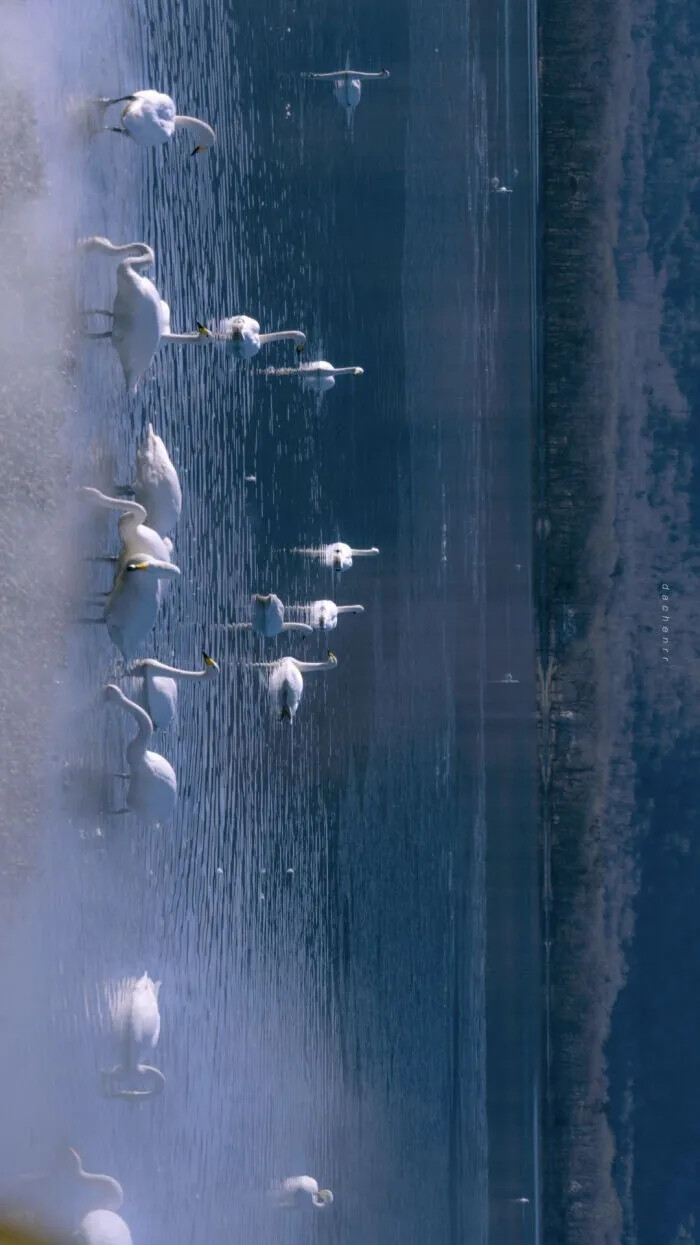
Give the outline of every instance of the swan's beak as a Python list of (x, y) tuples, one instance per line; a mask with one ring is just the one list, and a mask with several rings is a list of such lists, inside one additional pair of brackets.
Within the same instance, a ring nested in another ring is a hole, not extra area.
[(131, 562), (127, 564), (127, 571), (144, 571), (149, 569), (149, 563), (145, 561), (139, 562)]
[(296, 353), (298, 354), (302, 354), (304, 350), (304, 344), (298, 344), (296, 347)]
[(189, 155), (193, 156), (204, 151), (208, 149), (205, 145), (197, 145)]
[(219, 666), (217, 662), (212, 658), (204, 651), (202, 651), (202, 658), (205, 666), (214, 670), (219, 671)]
[(334, 653), (330, 651), (328, 651), (327, 655), (327, 659), (330, 661), (337, 662), (337, 659)]
[(280, 721), (287, 721), (291, 723), (292, 719), (292, 715), (290, 707), (288, 705), (284, 705), (280, 712)]
[(356, 376), (363, 375), (364, 373), (364, 369), (360, 367), (356, 367), (353, 374)]
[(200, 336), (207, 338), (212, 338), (214, 334), (203, 325), (199, 322), (196, 323), (197, 330)]

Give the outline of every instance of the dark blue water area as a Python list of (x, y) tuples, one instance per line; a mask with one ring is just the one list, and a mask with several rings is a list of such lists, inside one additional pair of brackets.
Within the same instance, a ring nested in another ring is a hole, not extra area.
[[(131, 475), (138, 436), (151, 420), (179, 469), (185, 499), (174, 552), (181, 571), (144, 653), (195, 664), (203, 644), (222, 665), (217, 684), (181, 686), (178, 723), (157, 745), (178, 770), (178, 811), (163, 830), (103, 813), (118, 802), (128, 728), (95, 694), (121, 668), (102, 628), (74, 627), (62, 676), (62, 786), (40, 874), (16, 923), (5, 975), (18, 1018), (4, 1057), (3, 1095), (18, 1144), (0, 1149), (3, 1171), (35, 1170), (68, 1138), (90, 1167), (119, 1177), (134, 1241), (165, 1234), (175, 1243), (218, 1236), (261, 1241), (391, 1242), (533, 1240), (538, 1236), (537, 1088), (540, 1011), (533, 657), (530, 560), (535, 186), (532, 119), (532, 14), (458, 6), (181, 3), (146, 0), (101, 41), (97, 18), (70, 67), (85, 94), (116, 94), (147, 84), (173, 92), (181, 110), (210, 120), (219, 134), (215, 151), (190, 160), (182, 144), (147, 153), (110, 134), (83, 146), (82, 193), (70, 230), (153, 245), (157, 280), (178, 331), (237, 312), (255, 316), (265, 330), (303, 328), (307, 356), (364, 368), (318, 401), (288, 376), (265, 376), (265, 367), (294, 365), (292, 345), (271, 344), (245, 366), (217, 346), (164, 346), (136, 398), (126, 398), (117, 357), (106, 342), (79, 344), (72, 483), (120, 484)], [(244, 617), (251, 592), (271, 590), (291, 604), (325, 596), (364, 604), (364, 616), (344, 618), (331, 638), (338, 669), (306, 679), (303, 703), (290, 730), (271, 711), (263, 675), (249, 663), (288, 652), (313, 660), (326, 655), (327, 636), (261, 642), (219, 624)], [(110, 1060), (109, 1001), (116, 980), (147, 970), (161, 980), (163, 1097), (137, 1106), (101, 1099), (98, 1072)], [(390, 80), (367, 83), (351, 130), (327, 83), (302, 81), (301, 71), (335, 69), (348, 53), (364, 69), (390, 68)], [(273, 1180), (307, 1171), (335, 1191), (332, 1211), (274, 1215), (263, 1196)], [(339, 539), (381, 551), (338, 577), (288, 550)], [(101, 257), (84, 256), (76, 270), (76, 304), (108, 307), (114, 271)], [(114, 518), (78, 511), (79, 552), (116, 551)], [(109, 568), (89, 563), (81, 587), (109, 586)], [(493, 175), (514, 188), (511, 196), (492, 193)]]

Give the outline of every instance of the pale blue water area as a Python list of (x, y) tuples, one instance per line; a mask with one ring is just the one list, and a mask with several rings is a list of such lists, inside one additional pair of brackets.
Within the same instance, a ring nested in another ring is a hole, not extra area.
[[(110, 306), (114, 270), (97, 255), (71, 258), (78, 236), (103, 233), (116, 242), (145, 240), (154, 247), (157, 280), (177, 330), (245, 311), (268, 329), (304, 328), (308, 357), (363, 366), (318, 403), (288, 378), (264, 376), (267, 365), (292, 365), (294, 347), (272, 343), (248, 366), (208, 347), (164, 347), (135, 399), (126, 397), (117, 356), (107, 342), (74, 342), (60, 452), (67, 459), (66, 508), (75, 521), (47, 537), (53, 563), (69, 565), (73, 615), (88, 591), (109, 586), (110, 567), (82, 558), (117, 551), (115, 519), (68, 500), (76, 485), (123, 483), (131, 477), (138, 438), (149, 421), (165, 439), (183, 481), (184, 509), (175, 535), (182, 580), (168, 588), (163, 614), (143, 654), (195, 665), (204, 645), (221, 663), (215, 685), (181, 684), (179, 722), (156, 745), (176, 765), (180, 803), (162, 830), (101, 811), (122, 801), (120, 779), (131, 724), (95, 699), (101, 685), (121, 668), (103, 627), (70, 624), (48, 698), (46, 826), (37, 872), (17, 902), (0, 962), (0, 984), (7, 1002), (0, 1041), (0, 1185), (40, 1169), (66, 1139), (91, 1169), (116, 1175), (126, 1190), (123, 1211), (136, 1243), (167, 1238), (174, 1245), (224, 1238), (237, 1242), (533, 1241), (538, 1235), (532, 1210), (510, 1200), (538, 1196), (536, 1098), (540, 1025), (529, 499), (533, 366), (532, 40), (527, 21), (507, 4), (494, 13), (411, 3), (304, 6), (138, 0), (130, 8), (32, 0), (15, 11), (14, 38), (38, 115), (46, 182), (36, 234), (49, 235), (61, 267), (74, 268), (75, 308)], [(298, 717), (289, 730), (272, 717), (262, 676), (247, 663), (289, 652), (314, 660), (326, 655), (327, 637), (272, 642), (217, 625), (243, 616), (252, 591), (276, 590), (288, 603), (327, 596), (363, 604), (331, 637), (338, 670), (308, 679)], [(168, 1080), (159, 1099), (134, 1105), (100, 1097), (100, 1070), (115, 1061), (107, 1033), (106, 982), (146, 970), (161, 981), (162, 1036), (154, 1059)], [(213, 152), (189, 159), (186, 141), (149, 153), (112, 133), (86, 139), (70, 127), (63, 104), (140, 86), (172, 91), (181, 110), (212, 121), (219, 143)], [(299, 72), (343, 65), (348, 47), (363, 67), (392, 69), (388, 82), (367, 82), (350, 136), (328, 83), (303, 82)], [(322, 1214), (271, 1214), (263, 1193), (276, 1178), (308, 1171), (336, 1192), (333, 1209)], [(331, 573), (286, 551), (337, 539), (381, 549), (333, 583)], [(493, 196), (492, 174), (510, 182), (519, 168), (513, 196)], [(62, 1228), (74, 1227), (74, 1207), (55, 1206)]]

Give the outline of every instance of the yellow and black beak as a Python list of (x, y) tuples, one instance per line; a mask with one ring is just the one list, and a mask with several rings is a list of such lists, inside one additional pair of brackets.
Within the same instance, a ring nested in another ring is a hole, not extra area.
[(211, 338), (213, 335), (209, 329), (205, 326), (199, 322), (196, 323), (197, 330), (200, 336)]
[(193, 156), (208, 149), (205, 146), (201, 145), (197, 145), (189, 155)]
[(219, 668), (217, 662), (212, 658), (204, 651), (202, 651), (202, 658), (205, 666), (218, 670)]
[(296, 347), (296, 353), (299, 354), (303, 353), (304, 349), (304, 344), (298, 344)]
[(150, 562), (145, 561), (141, 561), (139, 562), (132, 562), (127, 565), (127, 570), (132, 571), (144, 571), (149, 569)]

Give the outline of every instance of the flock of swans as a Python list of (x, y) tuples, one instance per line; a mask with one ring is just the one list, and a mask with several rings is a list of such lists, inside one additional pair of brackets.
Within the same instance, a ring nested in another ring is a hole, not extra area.
[[(137, 452), (133, 483), (113, 497), (90, 485), (79, 490), (84, 503), (116, 513), (119, 545), (112, 586), (99, 600), (102, 623), (126, 664), (118, 678), (126, 680), (129, 694), (114, 680), (102, 688), (102, 699), (130, 715), (137, 728), (126, 749), (127, 779), (124, 813), (131, 812), (150, 823), (161, 823), (171, 815), (177, 800), (177, 775), (171, 763), (153, 747), (155, 732), (169, 729), (177, 712), (177, 686), (180, 679), (211, 683), (219, 673), (218, 663), (205, 651), (198, 669), (182, 669), (149, 657), (132, 660), (153, 630), (168, 582), (179, 579), (172, 536), (182, 514), (183, 498), (179, 477), (164, 443), (150, 424)], [(111, 308), (85, 311), (83, 317), (100, 317), (110, 325), (101, 331), (85, 329), (85, 337), (109, 339), (118, 355), (129, 394), (136, 393), (161, 345), (223, 346), (234, 359), (249, 361), (270, 343), (291, 341), (298, 355), (296, 367), (268, 368), (265, 375), (296, 376), (304, 388), (320, 395), (334, 387), (337, 377), (362, 375), (362, 367), (335, 367), (326, 360), (300, 361), (307, 339), (299, 329), (263, 333), (257, 320), (240, 314), (182, 333), (172, 332), (170, 308), (145, 270), (154, 267), (156, 256), (147, 242), (116, 244), (106, 237), (92, 236), (79, 241), (79, 251), (116, 260), (116, 291)], [(102, 1073), (102, 1091), (109, 1098), (145, 1099), (164, 1091), (165, 1075), (150, 1062), (160, 1037), (159, 982), (145, 974), (116, 984), (110, 999), (110, 1023), (119, 1048), (119, 1062)], [(73, 1235), (85, 1245), (132, 1245), (129, 1227), (119, 1214), (123, 1201), (123, 1189), (112, 1177), (86, 1172), (75, 1149), (62, 1150), (50, 1175), (25, 1177), (23, 1186), (45, 1191), (66, 1184), (83, 1210)], [(185, 130), (193, 143), (192, 157), (216, 145), (216, 131), (198, 118), (177, 115), (173, 99), (153, 90), (96, 101), (101, 131), (117, 132), (142, 146), (160, 147)], [(267, 640), (286, 632), (306, 635), (333, 631), (341, 614), (365, 612), (361, 604), (340, 604), (325, 598), (286, 607), (274, 592), (254, 594), (248, 621), (220, 624), (226, 628), (248, 629)], [(335, 669), (338, 659), (330, 651), (323, 661), (303, 661), (293, 656), (249, 663), (267, 674), (270, 700), (280, 720), (291, 723), (300, 706), (306, 674)], [(333, 1193), (308, 1175), (291, 1176), (269, 1189), (269, 1198), (279, 1207), (290, 1208), (308, 1204), (320, 1210), (333, 1204)], [(303, 76), (329, 81), (350, 122), (361, 95), (361, 81), (388, 77), (388, 70), (372, 73), (351, 69), (349, 58), (343, 70)], [(321, 546), (290, 549), (337, 573), (351, 569), (354, 558), (378, 555), (377, 547), (358, 549), (340, 541)], [(104, 124), (121, 104), (120, 125)]]

